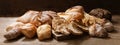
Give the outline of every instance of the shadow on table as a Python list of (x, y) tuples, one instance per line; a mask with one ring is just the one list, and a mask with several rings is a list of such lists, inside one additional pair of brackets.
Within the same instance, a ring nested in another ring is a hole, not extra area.
[(12, 40), (5, 40), (4, 43), (10, 43), (15, 42), (21, 39), (22, 38), (24, 37), (22, 36), (21, 36), (17, 38)]
[(87, 35), (89, 34), (85, 34), (80, 36), (79, 36), (71, 38), (72, 39), (62, 40), (57, 42), (60, 42), (67, 43), (67, 45), (79, 45), (84, 41), (89, 39), (91, 37)]
[(79, 37), (77, 37), (70, 39), (66, 40), (58, 41), (59, 42), (67, 43), (67, 45), (78, 45), (82, 44), (82, 42), (86, 41), (84, 40), (89, 40), (91, 38), (100, 39), (107, 40), (111, 39), (111, 37), (101, 38), (96, 37), (92, 37), (87, 34), (83, 35)]
[[(63, 40), (57, 41), (59, 42), (63, 42), (68, 44), (66, 45), (79, 45), (86, 40), (89, 40), (90, 38), (103, 39), (108, 40), (112, 38), (110, 37), (104, 38), (100, 38), (92, 37), (87, 34), (86, 34), (79, 36), (71, 38), (72, 39)], [(18, 39), (10, 40), (5, 40), (4, 43), (10, 43), (15, 42), (21, 39), (22, 38), (23, 38), (22, 41), (33, 41), (37, 39), (38, 40), (37, 36), (33, 37), (35, 38), (30, 39), (26, 38), (22, 36), (23, 37), (16, 38)], [(53, 40), (53, 38), (52, 38), (50, 39), (49, 39), (41, 41), (39, 42), (48, 42)], [(116, 31), (115, 32), (116, 34)]]

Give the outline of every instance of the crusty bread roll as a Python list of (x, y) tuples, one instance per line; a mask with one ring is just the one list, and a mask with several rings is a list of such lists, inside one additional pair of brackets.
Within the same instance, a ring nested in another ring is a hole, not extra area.
[(112, 21), (112, 16), (111, 12), (105, 9), (99, 8), (95, 8), (97, 9), (92, 9), (89, 13), (90, 15), (103, 19), (103, 18), (107, 20)]
[(89, 32), (90, 36), (101, 37), (107, 37), (108, 35), (107, 30), (106, 32), (105, 28), (98, 24), (93, 24), (93, 25), (89, 27)]
[(9, 31), (16, 28), (16, 29), (21, 28), (24, 24), (21, 22), (15, 22), (11, 24), (6, 27), (6, 31)]
[(109, 32), (110, 32), (114, 30), (114, 28), (113, 24), (109, 21), (108, 21), (104, 24), (104, 28)]
[(42, 12), (36, 11), (31, 10), (29, 11), (28, 11), (22, 16), (17, 19), (17, 22), (30, 23), (36, 26), (39, 26), (43, 24), (47, 23), (51, 25), (51, 22), (53, 18), (59, 16), (55, 13), (57, 12), (51, 11), (40, 11)]
[(4, 36), (7, 40), (11, 40), (17, 38), (22, 35), (21, 30), (21, 29), (24, 24), (20, 22), (16, 22), (14, 23), (13, 23), (7, 26), (6, 31), (7, 31), (4, 35)]
[(51, 11), (42, 11), (41, 14), (40, 19), (39, 19), (42, 24), (45, 24), (46, 23), (51, 25), (52, 21), (53, 18), (59, 16), (55, 13), (57, 12)]
[(21, 30), (20, 28), (15, 28), (17, 29), (13, 29), (5, 33), (4, 36), (7, 40), (10, 40), (15, 39), (21, 36), (22, 35)]
[(41, 25), (41, 21), (40, 23), (39, 19), (41, 15), (41, 12), (37, 11), (29, 10), (31, 11), (27, 11), (24, 15), (20, 17), (16, 20), (17, 22), (30, 23), (36, 25), (34, 26), (38, 26)]
[(42, 15), (47, 15), (50, 16), (53, 20), (54, 17), (58, 17), (57, 13), (53, 11), (42, 11)]
[(57, 15), (65, 19), (65, 20), (71, 22), (69, 21), (78, 20), (82, 20), (80, 19), (84, 18), (84, 8), (81, 6), (74, 6), (74, 7), (67, 9), (65, 12), (61, 12), (57, 13)]
[(26, 36), (24, 37), (30, 38), (34, 37), (36, 34), (36, 26), (30, 23), (26, 23), (28, 24), (25, 24), (22, 28), (21, 32)]
[(43, 40), (51, 38), (51, 34), (52, 36), (51, 31), (51, 26), (48, 24), (44, 24), (40, 26), (37, 28), (37, 35), (39, 40)]
[(86, 13), (84, 13), (84, 18), (83, 18), (81, 23), (85, 24), (83, 25), (85, 26), (89, 26), (93, 24), (97, 23), (101, 25), (105, 23), (106, 21), (103, 19), (98, 18), (90, 15)]
[(81, 6), (75, 6), (71, 8), (70, 8), (65, 11), (65, 14), (70, 15), (69, 20), (79, 20), (83, 18), (84, 16), (84, 8)]

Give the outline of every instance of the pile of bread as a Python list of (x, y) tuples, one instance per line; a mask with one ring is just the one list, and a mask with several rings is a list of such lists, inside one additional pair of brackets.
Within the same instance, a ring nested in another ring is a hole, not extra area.
[(97, 8), (99, 9), (93, 9), (92, 12), (91, 10), (89, 14), (85, 12), (83, 7), (81, 6), (75, 6), (73, 7), (72, 7), (68, 9), (64, 12), (59, 12), (57, 13), (53, 11), (34, 11), (32, 10), (28, 11), (23, 15), (17, 19), (15, 23), (11, 24), (6, 27), (6, 31), (7, 31), (5, 35), (4, 33), (4, 37), (8, 40), (16, 39), (17, 38), (21, 36), (22, 35), (23, 35), (27, 38), (32, 38), (36, 36), (36, 34), (39, 40), (44, 40), (52, 38), (54, 38), (58, 40), (60, 40), (64, 38), (65, 39), (72, 36), (81, 36), (81, 38), (84, 33), (89, 33), (87, 34), (93, 37), (106, 37), (108, 36), (108, 32), (113, 31), (114, 29), (113, 24), (111, 22), (111, 17), (112, 17), (109, 11), (108, 10)]

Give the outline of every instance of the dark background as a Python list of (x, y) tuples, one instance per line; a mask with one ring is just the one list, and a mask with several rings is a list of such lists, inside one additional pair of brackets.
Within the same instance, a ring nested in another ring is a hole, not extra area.
[(19, 16), (23, 15), (26, 11), (31, 10), (39, 10), (37, 11), (46, 10), (51, 10), (59, 12), (60, 11), (65, 11), (66, 9), (76, 5), (80, 5), (84, 6), (86, 12), (88, 12), (92, 9), (97, 8), (103, 8), (107, 9), (113, 13), (114, 14), (120, 14), (120, 0), (0, 0), (0, 16), (5, 16), (3, 17), (10, 16)]

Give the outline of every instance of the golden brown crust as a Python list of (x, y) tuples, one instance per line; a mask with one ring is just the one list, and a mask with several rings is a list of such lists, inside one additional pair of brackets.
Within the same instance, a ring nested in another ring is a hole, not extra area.
[(70, 8), (65, 11), (65, 15), (66, 14), (70, 15), (70, 20), (79, 20), (83, 18), (84, 16), (84, 8), (81, 6), (75, 6), (71, 8)]
[(25, 24), (22, 28), (21, 31), (27, 38), (31, 38), (35, 36), (36, 34), (36, 26), (30, 23)]
[(51, 25), (52, 24), (52, 20), (54, 17), (58, 17), (59, 16), (55, 13), (57, 12), (51, 11), (42, 11), (41, 14), (39, 21), (43, 24), (47, 24), (46, 23)]
[[(7, 33), (3, 36), (7, 39), (13, 39), (17, 37), (22, 34), (26, 36), (24, 37), (31, 38), (32, 38), (37, 34), (39, 40), (43, 40), (51, 38), (52, 33), (50, 32), (54, 31), (54, 32), (53, 36), (55, 34), (56, 36), (60, 35), (61, 36), (66, 36), (75, 35), (73, 36), (82, 35), (83, 33), (83, 31), (88, 32), (90, 36), (101, 37), (107, 37), (108, 35), (107, 31), (112, 31), (114, 28), (111, 22), (107, 21), (104, 19), (99, 18), (86, 13), (84, 10), (85, 9), (81, 6), (75, 6), (73, 7), (72, 7), (68, 9), (64, 12), (61, 12), (57, 13), (53, 11), (44, 11), (38, 12), (40, 11), (35, 11), (31, 10), (26, 12), (23, 16), (19, 17), (14, 24), (9, 25), (6, 29)], [(106, 11), (106, 13), (102, 15), (102, 16), (108, 13)], [(98, 12), (96, 13), (100, 13), (102, 12)], [(94, 14), (94, 11), (93, 12)]]
[(51, 34), (52, 36), (51, 31), (51, 26), (48, 24), (44, 24), (40, 26), (37, 28), (37, 35), (39, 40), (43, 40), (51, 38)]
[(31, 11), (27, 11), (23, 16), (19, 17), (16, 21), (18, 22), (27, 23), (31, 23), (37, 26), (41, 25), (41, 22), (39, 22), (39, 19), (41, 15), (41, 12), (37, 11), (29, 10)]
[(6, 27), (6, 31), (11, 31), (9, 30), (21, 28), (24, 24), (21, 22), (16, 22), (14, 23), (13, 23), (9, 25)]
[(21, 22), (16, 22), (14, 23), (13, 23), (7, 26), (6, 31), (7, 31), (4, 35), (4, 37), (8, 40), (14, 39), (17, 38), (22, 35), (21, 30), (21, 29), (24, 24)]

